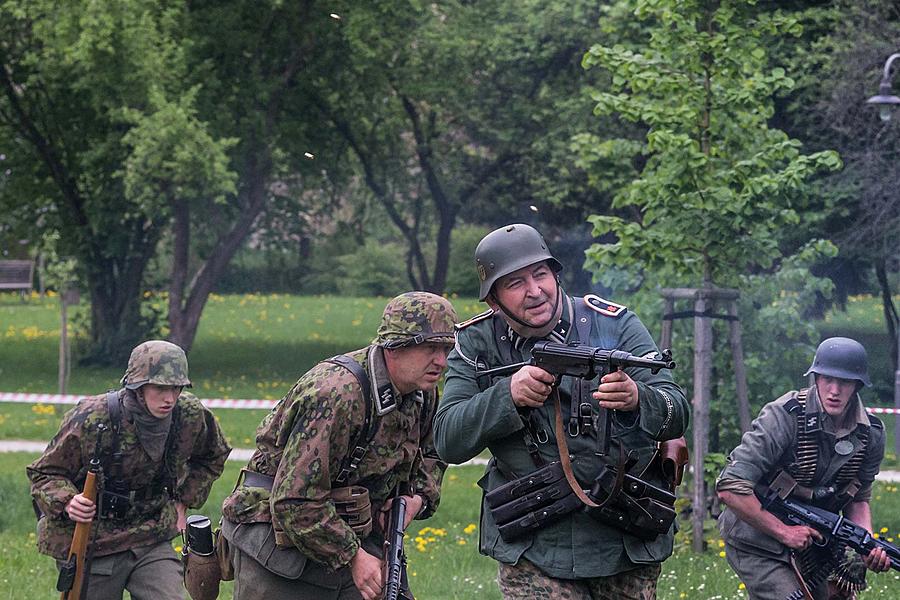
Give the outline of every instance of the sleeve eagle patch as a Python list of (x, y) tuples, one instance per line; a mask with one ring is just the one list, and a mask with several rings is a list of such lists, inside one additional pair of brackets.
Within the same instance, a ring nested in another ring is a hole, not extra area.
[(606, 316), (619, 318), (628, 310), (626, 306), (609, 301), (593, 294), (588, 294), (583, 299), (586, 305), (593, 310)]
[(472, 317), (466, 320), (455, 325), (454, 327), (457, 332), (479, 322), (491, 317), (494, 313), (493, 309), (489, 309)]

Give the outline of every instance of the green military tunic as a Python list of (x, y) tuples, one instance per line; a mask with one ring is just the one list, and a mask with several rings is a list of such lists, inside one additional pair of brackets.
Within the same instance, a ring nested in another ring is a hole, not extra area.
[(249, 470), (275, 478), (272, 490), (240, 484), (223, 504), (223, 515), (234, 523), (274, 522), (302, 554), (334, 571), (348, 565), (362, 543), (348, 524), (339, 517), (331, 498), (331, 488), (356, 485), (368, 488), (374, 516), (400, 483), (412, 483), (414, 492), (427, 500), (419, 518), (428, 518), (438, 506), (441, 481), (446, 464), (439, 460), (432, 444), (431, 422), (436, 403), (435, 392), (415, 392), (401, 397), (389, 380), (382, 347), (373, 345), (347, 354), (365, 369), (371, 381), (373, 396), (390, 391), (398, 400), (394, 409), (373, 419), (377, 431), (358, 467), (344, 483), (334, 483), (344, 459), (363, 426), (366, 406), (360, 385), (354, 375), (343, 367), (324, 361), (306, 373), (264, 419), (257, 431), (257, 449), (247, 465)]
[[(739, 444), (730, 454), (717, 483), (717, 489), (749, 494), (757, 484), (768, 484), (781, 471), (796, 463), (794, 454), (797, 443), (797, 416), (794, 412), (800, 408), (793, 400), (798, 392), (793, 391), (764, 406)], [(822, 431), (816, 434), (817, 460), (818, 465), (812, 487), (832, 485), (840, 469), (865, 445), (863, 459), (856, 476), (861, 485), (852, 502), (868, 502), (871, 496), (872, 485), (884, 454), (884, 427), (877, 418), (868, 416), (858, 395), (853, 396), (847, 409), (854, 416), (851, 426), (839, 430), (822, 407), (814, 386), (809, 389), (805, 410), (806, 418), (812, 418), (821, 424)], [(778, 541), (743, 521), (727, 507), (719, 518), (719, 527), (729, 561), (747, 587), (752, 598), (783, 598), (798, 588), (797, 579), (788, 565), (790, 550)], [(852, 448), (844, 443), (843, 455), (835, 451), (839, 441), (850, 442)]]
[[(487, 313), (460, 327), (455, 350), (451, 352), (444, 392), (435, 418), (435, 444), (441, 457), (454, 464), (466, 461), (488, 448), (494, 457), (479, 484), (486, 493), (509, 481), (497, 465), (498, 460), (508, 476), (522, 476), (536, 469), (523, 438), (523, 422), (510, 394), (510, 375), (491, 380), (476, 376), (475, 361), (489, 369), (529, 358), (534, 340), (520, 340), (499, 315)], [(647, 542), (605, 525), (578, 511), (524, 538), (508, 542), (503, 540), (489, 510), (482, 506), (480, 552), (510, 565), (523, 557), (551, 577), (571, 579), (608, 576), (664, 560), (671, 554), (674, 531)], [(665, 369), (653, 375), (648, 369), (626, 369), (639, 390), (639, 410), (614, 414), (612, 432), (630, 450), (636, 451), (638, 462), (631, 472), (638, 475), (653, 457), (658, 441), (680, 438), (688, 424), (689, 408), (682, 391)], [(575, 308), (583, 299), (567, 297), (562, 320), (546, 338), (552, 341), (579, 341), (599, 348), (624, 350), (638, 356), (658, 357), (658, 348), (637, 316), (620, 306), (594, 298), (594, 304)], [(603, 464), (596, 455), (599, 441), (596, 431), (592, 430), (567, 439), (573, 469), (582, 486), (589, 489)], [(546, 464), (559, 458), (554, 432), (554, 409), (551, 397), (541, 408), (533, 409), (532, 422), (539, 424), (539, 451)], [(564, 423), (568, 421), (571, 395), (577, 387), (577, 381), (566, 376), (560, 385)], [(658, 486), (665, 487), (660, 474), (648, 473), (644, 476)], [(579, 327), (590, 332), (586, 340), (579, 340)], [(596, 401), (588, 397), (595, 415), (600, 411)], [(597, 389), (597, 380), (590, 383), (591, 392)]]
[[(177, 413), (169, 435), (175, 435), (170, 454), (177, 482), (171, 495), (164, 493), (135, 502), (123, 519), (99, 519), (93, 546), (94, 557), (100, 557), (173, 539), (177, 535), (175, 501), (180, 502), (189, 508), (198, 508), (203, 505), (215, 480), (220, 476), (230, 449), (214, 416), (193, 394), (182, 392), (177, 401)], [(60, 560), (67, 557), (75, 524), (66, 517), (65, 506), (80, 491), (97, 443), (97, 424), (102, 423), (111, 428), (103, 436), (102, 447), (108, 451), (113, 441), (106, 395), (85, 398), (65, 415), (59, 431), (41, 456), (27, 467), (32, 496), (43, 514), (38, 525), (38, 549)], [(124, 412), (120, 422), (119, 445), (122, 456), (122, 474), (130, 490), (144, 489), (154, 483), (166, 457), (155, 462), (141, 446), (135, 426)], [(119, 395), (133, 392), (121, 390)]]

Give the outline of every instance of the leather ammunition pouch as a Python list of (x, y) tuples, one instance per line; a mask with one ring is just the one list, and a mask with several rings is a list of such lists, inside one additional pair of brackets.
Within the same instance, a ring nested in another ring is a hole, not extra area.
[(372, 523), (371, 504), (368, 490), (361, 486), (349, 486), (331, 489), (331, 498), (337, 513), (361, 539), (367, 537), (372, 531)]
[(667, 533), (675, 519), (676, 513), (674, 509), (675, 495), (668, 491), (626, 473), (622, 479), (621, 484), (617, 489), (617, 474), (615, 468), (604, 466), (595, 480), (589, 495), (601, 507), (585, 507), (585, 511), (595, 520), (645, 540), (652, 540), (661, 534)]
[(493, 490), (485, 495), (485, 501), (497, 525), (501, 537), (508, 542), (539, 529), (558, 520), (582, 506), (580, 499), (572, 492), (566, 479), (561, 465), (557, 460), (525, 476), (511, 481)]

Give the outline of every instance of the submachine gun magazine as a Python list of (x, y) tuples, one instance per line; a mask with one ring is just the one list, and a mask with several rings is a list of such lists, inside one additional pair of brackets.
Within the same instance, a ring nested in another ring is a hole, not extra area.
[(390, 512), (389, 523), (385, 536), (384, 549), (385, 577), (382, 600), (398, 600), (401, 596), (402, 577), (406, 564), (406, 558), (403, 546), (404, 532), (404, 524), (407, 506), (405, 497), (398, 496), (393, 499)]

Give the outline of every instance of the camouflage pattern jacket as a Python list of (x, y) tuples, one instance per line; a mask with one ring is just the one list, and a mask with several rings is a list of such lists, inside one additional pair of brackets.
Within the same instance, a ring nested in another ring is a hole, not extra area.
[[(171, 431), (176, 437), (172, 444), (171, 453), (177, 479), (174, 500), (164, 493), (134, 503), (123, 519), (98, 519), (93, 556), (104, 556), (132, 548), (173, 539), (177, 534), (175, 500), (190, 508), (198, 508), (204, 504), (214, 481), (220, 476), (230, 449), (214, 416), (194, 395), (183, 391), (177, 402), (178, 414)], [(31, 495), (44, 515), (38, 522), (38, 547), (40, 552), (61, 560), (67, 556), (75, 524), (68, 519), (65, 508), (70, 499), (81, 491), (90, 460), (94, 455), (97, 442), (97, 425), (101, 422), (111, 428), (106, 394), (83, 399), (65, 415), (60, 429), (41, 456), (26, 468), (31, 483)], [(135, 427), (124, 411), (120, 421), (119, 446), (122, 453), (122, 475), (131, 490), (140, 489), (153, 483), (165, 460), (153, 461), (140, 445)], [(102, 448), (108, 454), (113, 442), (111, 430), (103, 433)]]
[(330, 495), (333, 486), (358, 485), (368, 489), (374, 516), (399, 484), (410, 481), (416, 493), (426, 498), (426, 506), (418, 518), (428, 518), (437, 507), (445, 464), (438, 459), (432, 443), (431, 425), (437, 400), (434, 392), (418, 392), (401, 397), (389, 380), (382, 349), (374, 345), (347, 354), (364, 367), (372, 383), (373, 399), (389, 388), (399, 400), (394, 409), (372, 419), (377, 431), (356, 471), (342, 484), (333, 484), (341, 465), (364, 424), (365, 401), (358, 380), (346, 368), (327, 362), (319, 363), (303, 376), (265, 418), (257, 430), (256, 449), (247, 469), (274, 477), (272, 493), (263, 488), (240, 485), (224, 502), (222, 515), (234, 522), (273, 522), (304, 555), (335, 570), (348, 564), (360, 546), (360, 539), (337, 514)]

